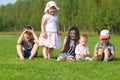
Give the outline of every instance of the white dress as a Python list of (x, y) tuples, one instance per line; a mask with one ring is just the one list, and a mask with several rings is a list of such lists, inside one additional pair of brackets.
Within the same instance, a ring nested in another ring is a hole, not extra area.
[(57, 28), (58, 30), (57, 26), (58, 18), (55, 14), (54, 16), (49, 14), (45, 14), (43, 17), (47, 20), (45, 27), (45, 31), (47, 35), (47, 38), (43, 38), (42, 35), (40, 35), (39, 40), (39, 46), (45, 46), (49, 48), (57, 48), (61, 47), (61, 41), (59, 35), (57, 33)]

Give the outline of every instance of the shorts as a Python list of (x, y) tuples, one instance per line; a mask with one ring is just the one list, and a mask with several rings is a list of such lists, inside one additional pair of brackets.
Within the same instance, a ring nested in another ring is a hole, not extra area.
[[(29, 57), (31, 54), (31, 50), (24, 50), (24, 55), (22, 55), (26, 58), (30, 58)], [(38, 51), (35, 56), (33, 57), (36, 57), (38, 53)], [(17, 57), (19, 57), (18, 53), (17, 52)]]
[[(26, 58), (29, 58), (31, 51), (32, 50), (24, 50), (24, 54), (22, 55)], [(18, 52), (17, 55), (19, 58)]]

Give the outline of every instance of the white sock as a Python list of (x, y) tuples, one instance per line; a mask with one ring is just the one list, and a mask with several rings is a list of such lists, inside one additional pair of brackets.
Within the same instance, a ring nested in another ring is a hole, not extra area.
[(108, 59), (109, 58), (104, 58), (103, 62), (104, 61), (106, 61), (107, 63)]

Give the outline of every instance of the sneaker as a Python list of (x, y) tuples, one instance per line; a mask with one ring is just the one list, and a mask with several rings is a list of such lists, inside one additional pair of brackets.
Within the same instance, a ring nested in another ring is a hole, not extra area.
[(86, 57), (85, 60), (93, 61), (92, 60), (92, 58), (88, 57)]
[(98, 55), (94, 57), (94, 60), (97, 61), (102, 61), (103, 57), (102, 55)]
[(108, 62), (108, 59), (106, 58), (104, 58), (103, 62)]

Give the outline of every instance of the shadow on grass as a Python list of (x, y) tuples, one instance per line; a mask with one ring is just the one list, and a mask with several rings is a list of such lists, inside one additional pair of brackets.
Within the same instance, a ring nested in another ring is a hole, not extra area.
[(118, 58), (115, 58), (111, 61), (120, 61), (120, 58), (116, 57)]
[[(41, 55), (39, 55), (34, 58), (43, 58), (43, 56)], [(57, 57), (55, 56), (53, 57), (51, 58), (53, 59), (57, 59)]]
[(34, 58), (43, 58), (43, 56), (39, 55)]

